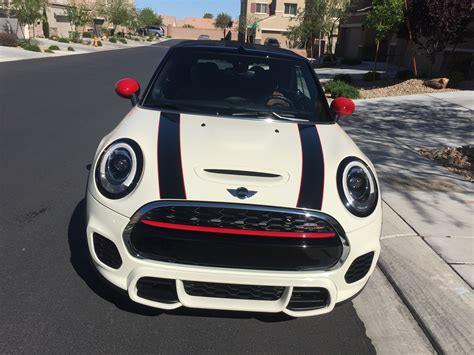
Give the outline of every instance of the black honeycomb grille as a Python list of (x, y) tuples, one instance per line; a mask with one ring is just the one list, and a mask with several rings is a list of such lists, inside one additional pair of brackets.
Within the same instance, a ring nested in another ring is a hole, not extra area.
[(200, 206), (164, 206), (151, 210), (145, 214), (142, 219), (152, 221), (187, 225), (248, 230), (309, 233), (313, 232), (330, 233), (335, 233), (334, 228), (327, 222), (317, 217), (302, 214), (235, 208), (224, 208)]
[(96, 255), (99, 260), (108, 266), (114, 269), (119, 269), (122, 264), (122, 260), (120, 256), (119, 252), (115, 244), (110, 240), (94, 232), (93, 236), (94, 250)]
[(235, 299), (255, 300), (268, 301), (274, 301), (280, 299), (284, 291), (284, 287), (262, 286), (213, 283), (188, 281), (183, 282), (186, 293), (192, 296)]
[(355, 259), (349, 268), (345, 275), (345, 279), (347, 283), (352, 283), (362, 279), (368, 272), (371, 266), (374, 255), (374, 252), (371, 252), (358, 257)]

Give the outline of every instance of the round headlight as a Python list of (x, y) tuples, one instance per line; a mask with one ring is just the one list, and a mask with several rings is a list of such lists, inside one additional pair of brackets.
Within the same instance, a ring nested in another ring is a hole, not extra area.
[(137, 143), (128, 139), (121, 139), (108, 146), (101, 155), (96, 166), (95, 178), (98, 189), (104, 196), (113, 199), (119, 199), (129, 194), (136, 186), (142, 174), (143, 162), (143, 158), (142, 153)]
[(378, 188), (376, 182), (375, 177), (369, 167), (360, 159), (354, 157), (350, 157), (343, 160), (339, 166), (337, 176), (337, 181), (338, 191), (341, 199), (346, 208), (353, 214), (359, 217), (364, 217), (368, 216), (375, 210), (378, 200)]

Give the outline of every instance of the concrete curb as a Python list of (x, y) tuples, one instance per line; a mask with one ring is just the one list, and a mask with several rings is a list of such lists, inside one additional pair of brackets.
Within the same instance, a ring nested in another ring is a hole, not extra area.
[(437, 351), (443, 353), (459, 353), (466, 354), (474, 352), (474, 328), (471, 323), (474, 318), (474, 296), (472, 290), (451, 267), (428, 246), (422, 238), (414, 236), (398, 236), (400, 237), (386, 238), (382, 239), (382, 250), (379, 262), (379, 267), (407, 306)]

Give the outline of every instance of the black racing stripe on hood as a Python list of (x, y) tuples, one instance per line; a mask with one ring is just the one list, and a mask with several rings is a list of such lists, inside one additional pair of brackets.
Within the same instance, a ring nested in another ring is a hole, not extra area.
[(158, 146), (157, 150), (158, 160), (158, 171), (160, 195), (160, 199), (186, 199), (186, 195), (182, 165), (180, 135), (180, 115), (176, 113), (161, 112), (158, 133)]
[(317, 210), (321, 210), (322, 206), (324, 185), (324, 159), (320, 140), (316, 126), (302, 125), (298, 125), (299, 133), (301, 142), (302, 156), (302, 173), (300, 189), (298, 200), (297, 207)]

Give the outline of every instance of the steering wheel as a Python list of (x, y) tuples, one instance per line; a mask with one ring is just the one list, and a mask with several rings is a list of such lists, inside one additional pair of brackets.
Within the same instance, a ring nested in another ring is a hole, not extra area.
[[(265, 101), (265, 105), (268, 106), (277, 106), (275, 105), (281, 106), (285, 106), (291, 109), (294, 105), (294, 103), (289, 99), (283, 95), (272, 94)], [(274, 101), (273, 102), (273, 103), (270, 102)]]

